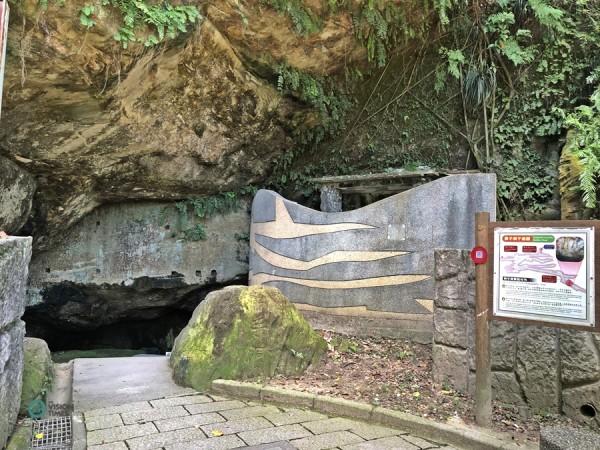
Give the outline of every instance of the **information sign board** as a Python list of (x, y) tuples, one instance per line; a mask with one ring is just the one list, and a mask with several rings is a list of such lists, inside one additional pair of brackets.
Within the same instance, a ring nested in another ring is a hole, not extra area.
[(594, 282), (594, 227), (570, 228), (556, 228), (535, 227), (531, 228), (494, 228), (493, 297), (493, 316), (587, 327), (595, 327)]

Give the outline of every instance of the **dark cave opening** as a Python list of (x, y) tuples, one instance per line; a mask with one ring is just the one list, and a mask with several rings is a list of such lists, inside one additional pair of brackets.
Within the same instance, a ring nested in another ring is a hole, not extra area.
[[(108, 349), (139, 350), (139, 353), (162, 354), (171, 350), (174, 340), (189, 321), (195, 309), (209, 293), (229, 285), (247, 285), (247, 274), (241, 274), (232, 280), (221, 284), (209, 279), (208, 284), (194, 285), (176, 283), (172, 280), (147, 278), (139, 279), (129, 286), (117, 285), (84, 285), (68, 282), (55, 283), (42, 290), (43, 303), (27, 308), (23, 318), (26, 324), (26, 336), (44, 339), (52, 352), (77, 351)], [(178, 274), (169, 277), (178, 278)]]

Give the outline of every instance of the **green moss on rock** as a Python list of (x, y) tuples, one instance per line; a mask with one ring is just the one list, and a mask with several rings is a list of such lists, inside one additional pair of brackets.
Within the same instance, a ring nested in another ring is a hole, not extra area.
[(259, 286), (232, 286), (212, 293), (197, 307), (189, 323), (176, 339), (170, 360), (176, 382), (201, 390), (207, 388), (212, 380), (220, 378), (238, 380), (257, 377), (270, 377), (276, 374), (294, 375), (303, 373), (312, 363), (317, 363), (326, 350), (326, 343), (310, 326), (294, 306), (278, 289)]
[(37, 338), (24, 338), (24, 364), (20, 410), (20, 414), (26, 414), (29, 403), (37, 397), (45, 397), (46, 392), (50, 386), (53, 375), (53, 364), (50, 351), (45, 341)]
[(17, 425), (14, 432), (10, 438), (6, 446), (6, 450), (27, 450), (30, 448), (30, 444), (32, 431), (32, 426), (30, 421), (27, 423), (22, 423)]

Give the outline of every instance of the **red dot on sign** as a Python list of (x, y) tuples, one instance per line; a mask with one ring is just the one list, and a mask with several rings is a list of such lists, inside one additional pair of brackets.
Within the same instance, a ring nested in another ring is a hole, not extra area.
[(574, 282), (571, 280), (567, 280), (565, 283), (566, 285), (570, 287), (573, 286)]
[(479, 246), (474, 248), (473, 248), (470, 254), (470, 256), (472, 260), (475, 264), (483, 264), (487, 262), (488, 255), (487, 250), (483, 247)]

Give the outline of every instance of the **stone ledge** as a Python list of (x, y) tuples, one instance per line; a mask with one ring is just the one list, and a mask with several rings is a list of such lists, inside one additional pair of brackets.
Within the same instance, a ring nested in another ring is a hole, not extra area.
[[(307, 407), (325, 413), (333, 414), (400, 429), (411, 433), (417, 436), (438, 441), (467, 450), (535, 450), (537, 446), (530, 444), (524, 444), (518, 445), (512, 442), (510, 436), (488, 430), (456, 425), (452, 425), (435, 422), (428, 419), (397, 411), (348, 400), (309, 394), (304, 392), (252, 383), (240, 382), (229, 380), (214, 380), (212, 384), (212, 391), (222, 395), (235, 396), (255, 400), (259, 398), (264, 401), (271, 401), (275, 403)], [(314, 399), (312, 408), (309, 399)]]
[(240, 397), (253, 400), (261, 400), (261, 391), (264, 385), (228, 380), (212, 380), (211, 391), (217, 394), (226, 395), (236, 397)]

